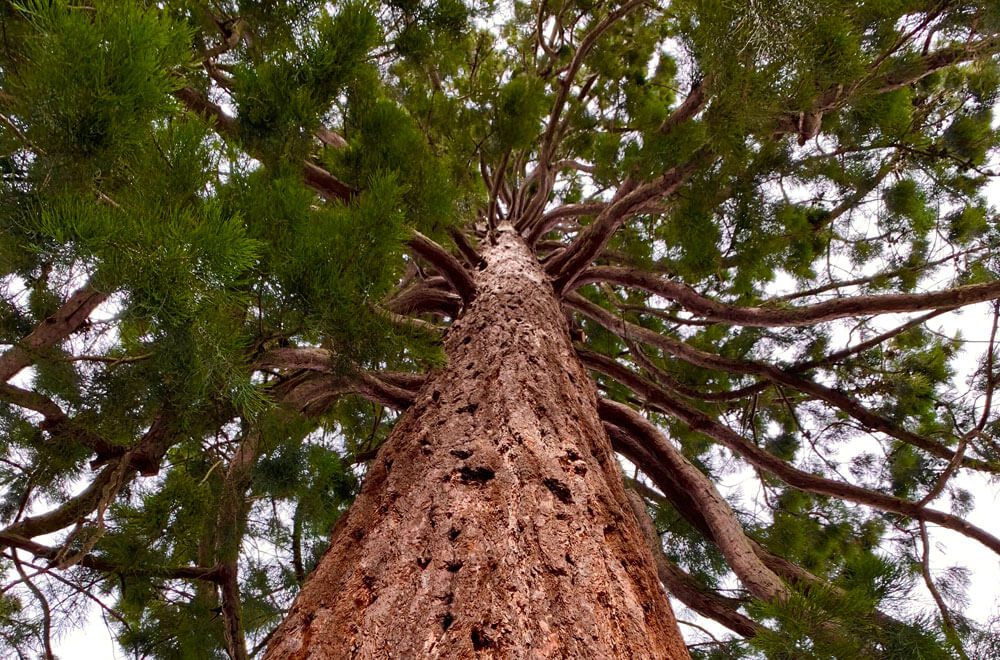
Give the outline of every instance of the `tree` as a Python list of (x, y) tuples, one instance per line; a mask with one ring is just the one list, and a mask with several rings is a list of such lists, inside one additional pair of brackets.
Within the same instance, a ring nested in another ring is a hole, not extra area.
[[(98, 602), (123, 647), (138, 657), (701, 657), (996, 657), (996, 630), (962, 614), (962, 572), (931, 565), (933, 530), (953, 530), (1000, 554), (1000, 539), (966, 519), (973, 504), (961, 478), (1000, 473), (995, 405), (1000, 229), (985, 196), (1000, 139), (991, 122), (1000, 84), (1000, 5), (975, 1), (571, 2), (392, 2), (28, 0), (3, 4), (0, 109), (3, 196), (0, 205), (2, 491), (0, 637), (12, 653), (53, 655), (52, 639), (85, 603)], [(685, 646), (666, 596), (734, 634)], [(967, 308), (989, 320), (955, 335), (939, 324)], [(718, 487), (734, 472), (755, 483), (748, 498)], [(937, 608), (915, 609), (905, 598), (924, 588)]]

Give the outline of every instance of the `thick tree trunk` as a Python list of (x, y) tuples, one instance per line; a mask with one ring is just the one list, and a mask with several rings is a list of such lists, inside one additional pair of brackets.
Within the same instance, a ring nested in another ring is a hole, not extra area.
[(648, 550), (624, 492), (620, 472), (598, 414), (595, 388), (571, 347), (564, 318), (551, 286), (531, 253), (508, 227), (485, 253), (486, 268), (476, 275), (477, 297), (450, 329), (445, 345), (449, 365), (429, 379), (372, 464), (361, 494), (334, 531), (331, 545), (268, 647), (267, 658), (347, 658), (486, 657), (519, 658), (689, 658)]

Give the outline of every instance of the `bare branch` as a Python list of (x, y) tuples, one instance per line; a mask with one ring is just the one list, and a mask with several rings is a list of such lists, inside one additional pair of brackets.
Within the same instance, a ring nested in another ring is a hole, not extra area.
[(711, 531), (712, 538), (739, 579), (754, 596), (766, 601), (782, 600), (788, 597), (789, 591), (780, 578), (764, 565), (754, 552), (740, 524), (726, 501), (718, 492), (712, 482), (671, 445), (650, 422), (627, 406), (602, 398), (597, 404), (602, 419), (624, 430), (641, 441), (642, 446), (656, 457), (670, 476), (688, 495), (692, 504), (697, 508)]
[(847, 317), (893, 313), (908, 313), (964, 306), (1000, 298), (1000, 281), (962, 286), (951, 289), (922, 294), (895, 294), (847, 297), (804, 306), (779, 308), (761, 307), (742, 307), (718, 302), (703, 296), (685, 284), (635, 269), (611, 266), (596, 266), (588, 269), (574, 282), (575, 287), (594, 282), (605, 282), (638, 288), (678, 303), (688, 311), (708, 320), (750, 327), (788, 327), (805, 326)]
[(42, 611), (43, 619), (43, 629), (41, 637), (44, 649), (44, 656), (46, 660), (56, 660), (51, 644), (52, 638), (52, 625), (51, 610), (47, 599), (41, 591), (32, 581), (24, 570), (21, 561), (15, 551), (11, 556), (16, 569), (26, 587), (30, 590), (39, 604)]
[(248, 660), (238, 579), (238, 562), (249, 506), (245, 494), (249, 487), (260, 444), (260, 432), (253, 427), (245, 432), (242, 439), (227, 468), (217, 505), (216, 527), (214, 531), (216, 560), (220, 569), (219, 583), (224, 635), (227, 652), (232, 660)]
[(416, 254), (428, 261), (438, 269), (440, 273), (452, 286), (466, 305), (474, 299), (476, 292), (476, 285), (470, 273), (459, 263), (457, 259), (441, 246), (415, 229), (409, 244)]
[(956, 632), (954, 622), (946, 604), (934, 582), (930, 569), (930, 544), (925, 523), (921, 520), (918, 525), (922, 548), (921, 559), (921, 571), (924, 581), (936, 604), (941, 615), (943, 625), (946, 638), (952, 645), (962, 660), (968, 660), (960, 639)]

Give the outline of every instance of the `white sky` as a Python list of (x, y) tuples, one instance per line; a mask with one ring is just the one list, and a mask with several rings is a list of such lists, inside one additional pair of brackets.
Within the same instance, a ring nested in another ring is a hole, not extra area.
[[(1000, 558), (979, 543), (952, 531), (928, 525), (932, 547), (931, 568), (935, 575), (955, 564), (971, 569), (971, 580), (967, 591), (970, 605), (964, 614), (981, 622), (1000, 612)], [(126, 654), (116, 647), (99, 607), (89, 602), (81, 616), (86, 619), (86, 624), (57, 637), (54, 644), (55, 654), (64, 659), (86, 658), (90, 660), (126, 658)], [(967, 517), (970, 522), (996, 534), (1000, 534), (1000, 488), (984, 475), (963, 471), (954, 477), (953, 483), (969, 490), (975, 496), (975, 507)], [(986, 305), (978, 305), (976, 309), (968, 308), (962, 316), (951, 315), (938, 318), (935, 322), (950, 335), (955, 328), (962, 327), (964, 339), (985, 342), (989, 335), (989, 322)], [(744, 475), (729, 475), (719, 486), (721, 491), (728, 496), (739, 493), (745, 501), (754, 499), (759, 483), (751, 471)], [(729, 633), (726, 629), (691, 612), (675, 599), (674, 608), (679, 618), (690, 620), (724, 636)], [(926, 610), (935, 611), (935, 606), (922, 581), (918, 579), (914, 594), (915, 604)], [(989, 198), (995, 211), (1000, 207), (1000, 181), (991, 182)], [(681, 629), (689, 640), (704, 639), (702, 633), (682, 624)], [(937, 508), (947, 509), (947, 498), (943, 495), (936, 503)], [(970, 371), (975, 368), (973, 356), (964, 367)]]

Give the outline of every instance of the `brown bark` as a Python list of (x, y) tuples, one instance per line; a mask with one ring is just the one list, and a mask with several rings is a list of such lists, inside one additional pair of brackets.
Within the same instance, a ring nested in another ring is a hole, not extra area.
[(90, 314), (99, 305), (107, 299), (108, 294), (96, 290), (87, 284), (72, 294), (68, 300), (54, 313), (48, 317), (20, 342), (0, 355), (0, 381), (6, 382), (23, 369), (34, 363), (34, 356), (39, 352), (57, 345), (86, 324)]
[[(626, 340), (637, 340), (660, 349), (693, 365), (733, 373), (758, 376), (777, 385), (785, 385), (834, 406), (860, 422), (868, 429), (878, 431), (924, 450), (945, 460), (951, 461), (956, 452), (941, 444), (908, 430), (877, 414), (853, 398), (840, 391), (795, 374), (794, 370), (782, 369), (770, 364), (729, 358), (700, 350), (687, 343), (628, 322), (605, 309), (575, 294), (569, 294), (566, 299), (568, 305)], [(966, 457), (962, 462), (962, 466), (994, 472), (996, 468), (985, 461)], [(605, 361), (609, 368), (618, 370), (622, 367)], [(626, 372), (617, 372), (631, 378)]]
[(703, 296), (684, 283), (665, 279), (655, 274), (636, 269), (610, 266), (596, 266), (588, 269), (574, 281), (574, 286), (595, 282), (608, 282), (640, 289), (680, 303), (686, 311), (711, 321), (754, 327), (812, 326), (818, 323), (849, 317), (894, 313), (909, 313), (968, 305), (1000, 298), (1000, 281), (961, 286), (936, 292), (916, 294), (893, 294), (845, 297), (804, 306), (782, 308), (760, 307), (743, 307), (719, 302)]
[(588, 366), (613, 372), (613, 377), (649, 397), (645, 400), (656, 409), (685, 423), (691, 429), (717, 441), (758, 469), (766, 471), (794, 488), (807, 492), (830, 496), (868, 506), (887, 512), (896, 513), (921, 521), (932, 522), (976, 540), (1000, 555), (1000, 538), (958, 516), (923, 506), (917, 502), (889, 495), (849, 483), (832, 480), (800, 469), (760, 447), (722, 423), (716, 421), (696, 408), (674, 398), (626, 369), (616, 368), (608, 360), (597, 360), (591, 355), (587, 357)]
[(574, 353), (554, 292), (523, 242), (506, 226), (501, 229), (498, 244), (485, 250), (486, 269), (475, 274), (478, 294), (444, 340), (449, 366), (430, 377), (373, 462), (361, 494), (334, 531), (331, 545), (270, 643), (267, 658), (501, 657), (506, 658), (689, 658), (648, 549), (625, 495), (618, 466), (597, 413), (596, 390)]

